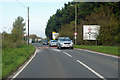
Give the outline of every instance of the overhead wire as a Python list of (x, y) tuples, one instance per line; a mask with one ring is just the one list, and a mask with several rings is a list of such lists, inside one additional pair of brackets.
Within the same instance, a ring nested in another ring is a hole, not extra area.
[[(27, 9), (29, 7), (27, 7), (20, 2), (21, 1), (16, 0), (21, 6)], [(25, 25), (27, 22), (27, 18), (25, 18)], [(27, 12), (27, 14), (28, 14), (28, 13)]]
[(27, 8), (27, 7), (17, 0), (16, 0), (19, 4), (25, 8)]

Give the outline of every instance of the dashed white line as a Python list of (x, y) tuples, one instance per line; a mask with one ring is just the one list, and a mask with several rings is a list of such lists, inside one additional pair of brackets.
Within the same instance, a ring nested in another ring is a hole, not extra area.
[(104, 80), (108, 80), (101, 75), (88, 66), (79, 60), (76, 60), (77, 62), (81, 64), (85, 67), (96, 75), (100, 78)]
[(62, 50), (55, 49), (53, 48), (52, 50), (60, 52)]
[(71, 55), (65, 52), (62, 52), (65, 54), (70, 57), (73, 57)]

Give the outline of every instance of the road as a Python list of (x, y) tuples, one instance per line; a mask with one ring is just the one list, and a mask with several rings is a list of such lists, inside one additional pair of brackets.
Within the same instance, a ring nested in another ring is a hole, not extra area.
[[(37, 48), (39, 48), (36, 50), (36, 54), (35, 56), (31, 61), (16, 77), (17, 78), (87, 78), (102, 78), (99, 80), (105, 80), (109, 79), (116, 80), (114, 79), (119, 77), (118, 76), (118, 58), (116, 58), (108, 56), (98, 54), (82, 50), (76, 49), (64, 49), (60, 50), (55, 48), (56, 47), (48, 47), (47, 45), (37, 44), (32, 44)], [(115, 79), (117, 80), (119, 79)]]

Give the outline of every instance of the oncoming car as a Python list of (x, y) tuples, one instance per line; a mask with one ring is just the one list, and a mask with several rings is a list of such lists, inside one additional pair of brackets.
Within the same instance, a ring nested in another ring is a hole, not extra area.
[(49, 45), (50, 47), (55, 46), (57, 46), (57, 40), (50, 40)]
[(60, 37), (58, 38), (57, 49), (66, 48), (68, 48), (73, 49), (74, 47), (73, 48), (73, 43), (71, 39), (68, 37)]
[(48, 45), (48, 41), (46, 40), (44, 40), (43, 43), (43, 45)]

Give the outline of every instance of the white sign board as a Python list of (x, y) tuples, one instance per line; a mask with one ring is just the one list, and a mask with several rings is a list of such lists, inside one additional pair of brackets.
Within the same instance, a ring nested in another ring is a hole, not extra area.
[(59, 33), (52, 33), (52, 37), (54, 41), (59, 35)]
[(29, 39), (29, 43), (32, 43), (32, 39)]
[(98, 34), (99, 36), (99, 32), (100, 26), (99, 25), (83, 25), (83, 40), (96, 40), (97, 36)]

